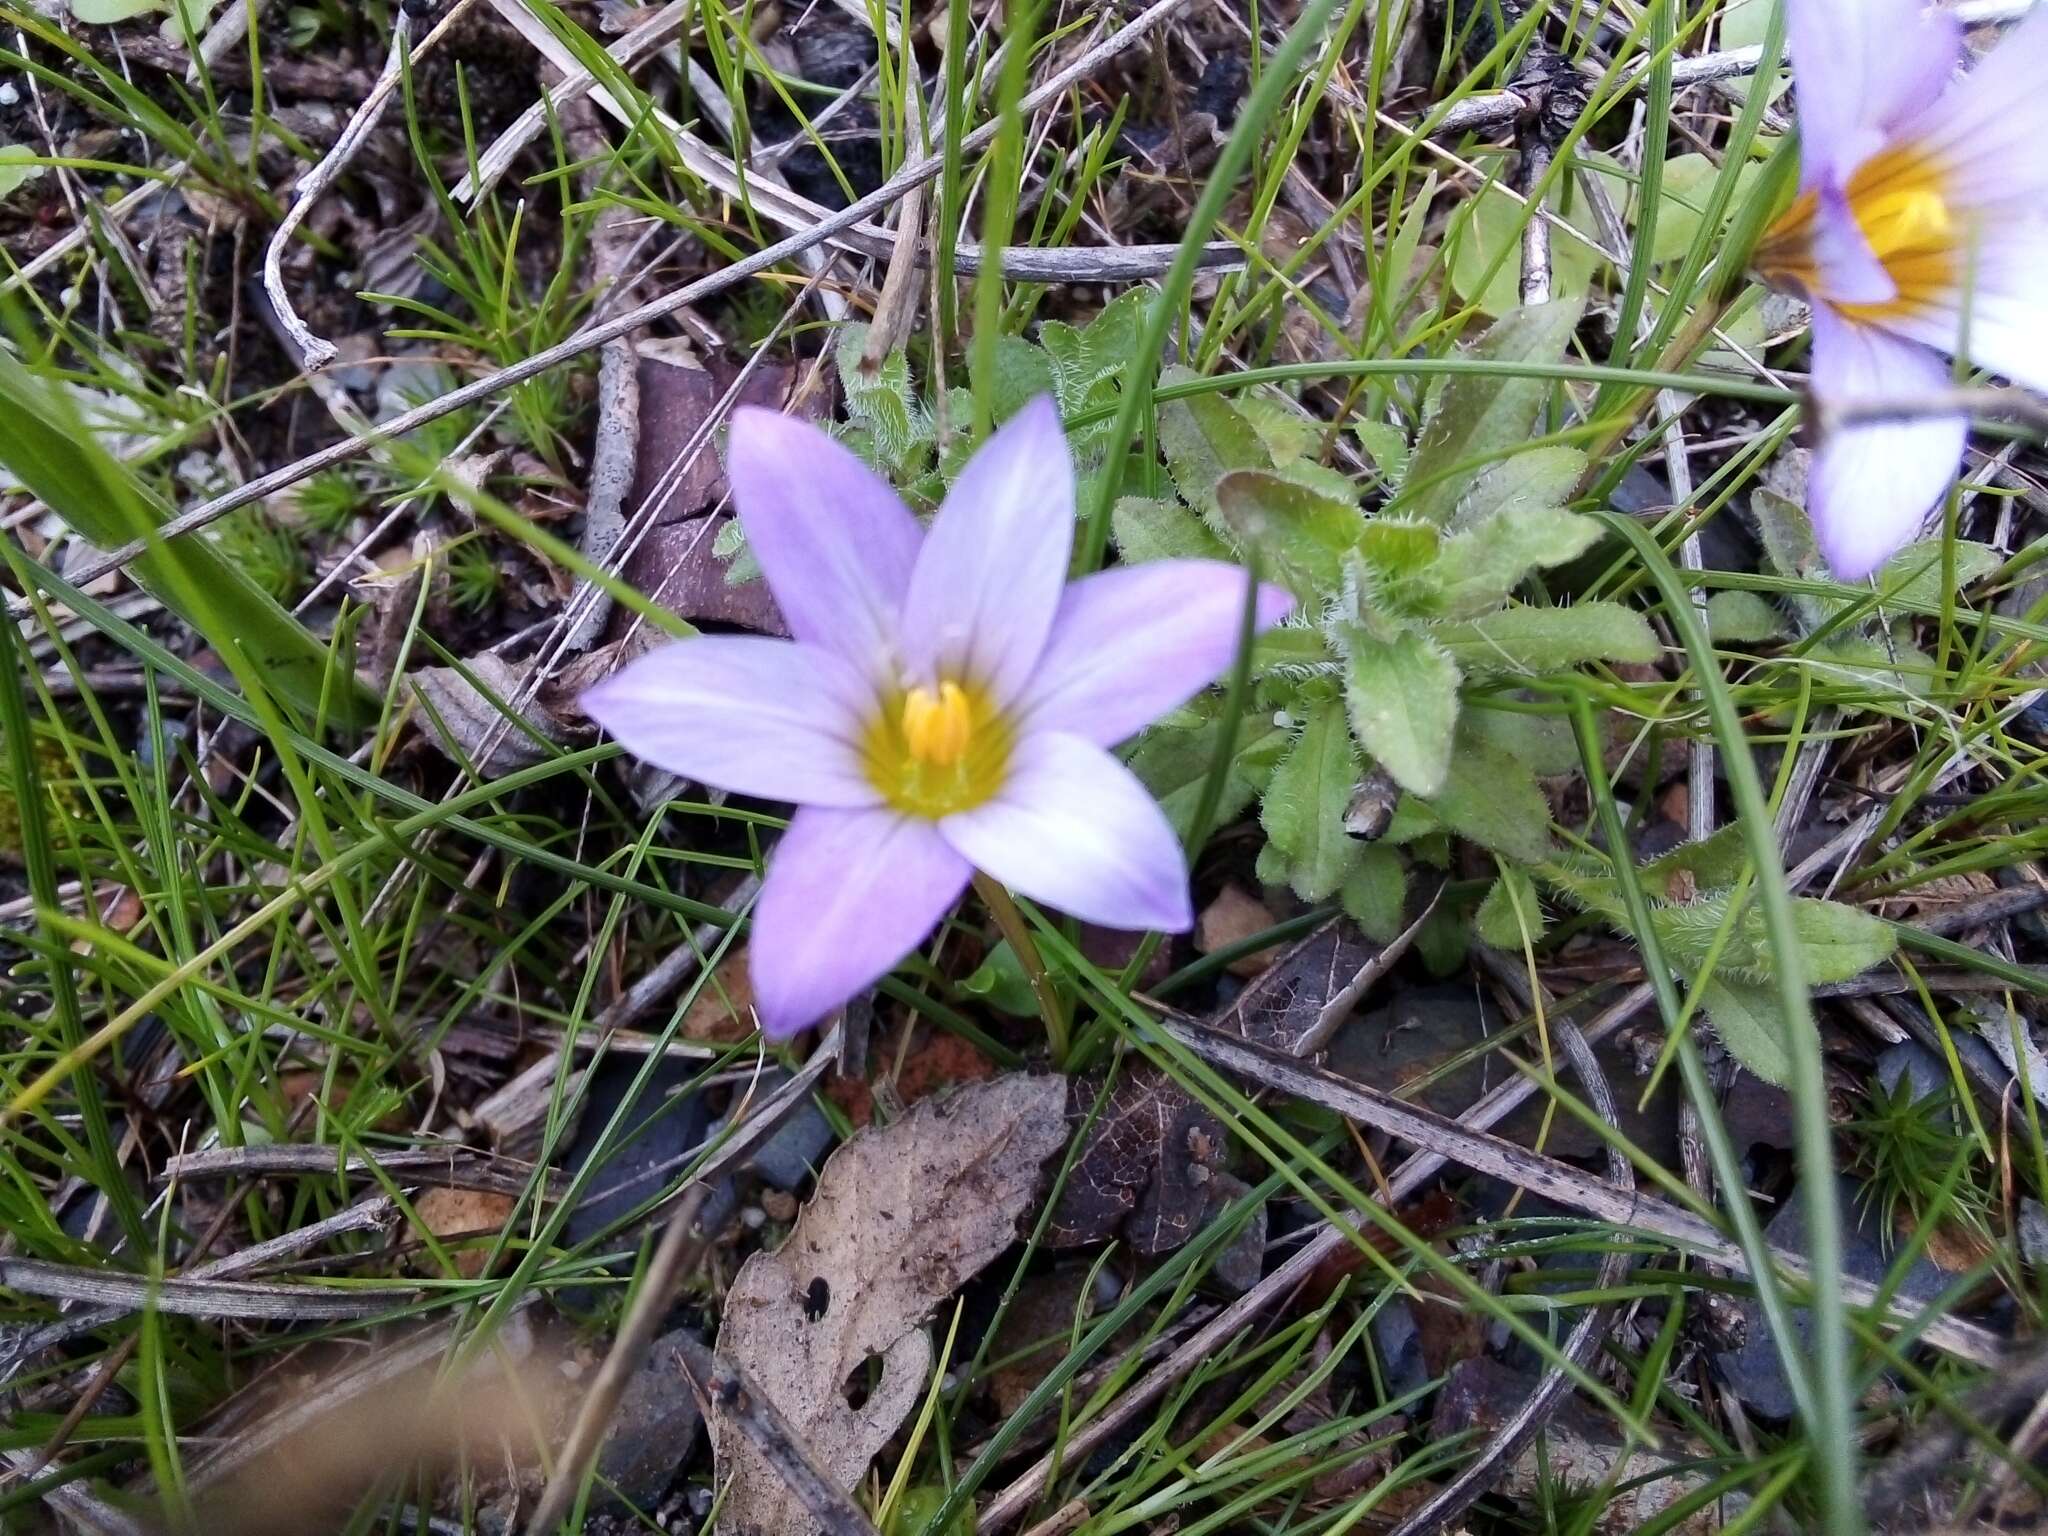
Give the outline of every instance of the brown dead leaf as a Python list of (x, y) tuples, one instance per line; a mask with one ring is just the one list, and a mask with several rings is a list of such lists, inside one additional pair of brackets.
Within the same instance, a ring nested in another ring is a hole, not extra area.
[(125, 885), (116, 885), (109, 888), (103, 886), (100, 919), (102, 926), (117, 934), (125, 934), (134, 928), (144, 914), (144, 907), (141, 897), (133, 888)]
[(994, 1062), (970, 1042), (947, 1031), (916, 1024), (909, 1048), (900, 1052), (891, 1047), (887, 1056), (898, 1064), (873, 1086), (863, 1078), (833, 1077), (822, 1091), (840, 1107), (855, 1128), (864, 1128), (873, 1120), (877, 1088), (900, 1109), (965, 1083), (987, 1080), (997, 1074)]
[[(724, 623), (779, 636), (788, 633), (764, 581), (729, 582), (730, 564), (714, 552), (718, 537), (733, 514), (715, 510), (728, 489), (715, 440), (701, 436), (703, 424), (731, 384), (731, 370), (648, 353), (645, 348), (639, 362), (640, 422), (633, 482), (625, 502), (629, 520), (640, 517), (650, 500), (657, 499), (652, 525), (627, 561), (623, 577), (668, 609), (695, 623)], [(771, 364), (751, 374), (741, 392), (741, 402), (779, 409), (789, 386), (789, 370)]]
[[(1064, 1078), (1011, 1074), (917, 1106), (903, 1120), (850, 1138), (825, 1164), (814, 1194), (780, 1250), (756, 1254), (742, 1267), (727, 1297), (717, 1349), (745, 1369), (803, 1439), (814, 1462), (843, 1488), (852, 1488), (925, 1391), (934, 1353), (922, 1325), (940, 1304), (1014, 1241), (1019, 1218), (1040, 1189), (1042, 1167), (1066, 1139)], [(712, 1426), (719, 1484), (731, 1484), (721, 1531), (806, 1536), (818, 1527), (728, 1418), (714, 1411)]]
[[(419, 1225), (438, 1240), (454, 1242), (498, 1233), (519, 1202), (514, 1196), (496, 1191), (442, 1187), (425, 1190), (413, 1202)], [(463, 1243), (453, 1255), (458, 1274), (468, 1279), (481, 1275), (490, 1248), (484, 1243)]]
[[(1395, 1213), (1402, 1227), (1420, 1238), (1432, 1239), (1453, 1225), (1459, 1214), (1458, 1207), (1444, 1190), (1435, 1187)], [(1347, 1245), (1321, 1260), (1304, 1284), (1303, 1295), (1308, 1305), (1318, 1305), (1327, 1300), (1342, 1280), (1367, 1269), (1371, 1263), (1360, 1249)], [(1374, 1226), (1359, 1228), (1369, 1247), (1390, 1259), (1401, 1249), (1401, 1242), (1390, 1232)]]
[[(1227, 1158), (1226, 1132), (1220, 1121), (1192, 1100), (1162, 1070), (1141, 1063), (1120, 1075), (1063, 1190), (1047, 1238), (1054, 1247), (1080, 1246), (1120, 1235), (1140, 1254), (1155, 1255), (1176, 1249), (1200, 1228), (1209, 1208), (1208, 1184)], [(1101, 1078), (1073, 1079), (1067, 1115), (1076, 1126), (1085, 1121), (1101, 1089)]]
[(906, 1106), (930, 1097), (941, 1090), (960, 1084), (988, 1079), (995, 1075), (994, 1062), (972, 1043), (946, 1030), (929, 1029), (921, 1048), (906, 1058), (894, 1076), (893, 1083), (898, 1100)]
[(1996, 893), (1999, 888), (1996, 878), (1979, 871), (1967, 871), (1959, 874), (1939, 876), (1919, 883), (1908, 896), (1875, 903), (1875, 910), (1884, 916), (1917, 924), (1940, 919), (1961, 908), (1966, 908)]
[[(520, 694), (533, 664), (511, 663), (485, 652), (465, 664), (477, 683), (452, 666), (425, 668), (412, 674), (411, 684), (424, 708), (420, 714), (428, 735), (450, 757), (458, 756), (477, 767), (487, 778), (495, 778), (542, 761), (546, 751), (532, 733), (557, 744), (567, 737), (569, 726), (539, 699), (529, 704), (520, 719), (525, 725), (507, 720), (505, 711)], [(486, 741), (494, 743), (487, 755), (483, 752)]]
[(1339, 998), (1383, 948), (1364, 937), (1350, 922), (1341, 919), (1322, 926), (1284, 952), (1213, 1021), (1213, 1027), (1276, 1050), (1293, 1053), (1315, 1030), (1325, 1008)]
[(700, 989), (686, 1011), (681, 1026), (681, 1036), (692, 1041), (725, 1044), (737, 1043), (753, 1034), (752, 993), (744, 945), (733, 949), (708, 982)]
[(388, 683), (401, 658), (418, 615), (420, 588), (432, 571), (438, 587), (445, 588), (445, 562), (435, 558), (443, 540), (424, 528), (408, 544), (391, 546), (369, 559), (368, 566), (348, 581), (349, 592), (369, 610), (357, 629), (357, 667), (381, 689)]
[[(1095, 1310), (1092, 1304), (1092, 1264), (1076, 1260), (1027, 1277), (1011, 1306), (1005, 1312), (989, 1354), (1001, 1363), (989, 1373), (989, 1393), (1002, 1419), (1015, 1415), (1053, 1366), (1066, 1356), (1069, 1337), (1078, 1324), (1085, 1327)], [(1120, 1344), (1103, 1353), (1106, 1359)]]
[[(1263, 903), (1236, 883), (1226, 884), (1199, 916), (1195, 943), (1199, 951), (1207, 955), (1248, 940), (1272, 927), (1275, 919)], [(1274, 962), (1270, 950), (1262, 950), (1239, 956), (1226, 967), (1234, 974), (1247, 978), (1257, 976)]]

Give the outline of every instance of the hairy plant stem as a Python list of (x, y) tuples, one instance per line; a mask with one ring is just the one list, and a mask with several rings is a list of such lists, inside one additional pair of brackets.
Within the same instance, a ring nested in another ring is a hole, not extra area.
[(973, 876), (973, 885), (1005, 939), (1009, 942), (1031, 985), (1048, 1038), (1054, 1068), (1064, 1071), (1070, 1051), (1070, 1029), (1065, 1009), (1026, 920), (1005, 888), (999, 883), (977, 869)]

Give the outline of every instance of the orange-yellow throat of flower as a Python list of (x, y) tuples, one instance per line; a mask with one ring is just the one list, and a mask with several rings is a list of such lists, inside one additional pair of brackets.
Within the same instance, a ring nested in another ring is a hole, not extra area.
[(980, 688), (945, 679), (936, 688), (919, 686), (908, 689), (892, 704), (886, 703), (868, 731), (863, 758), (871, 781), (889, 804), (906, 813), (934, 819), (983, 804), (1001, 787), (1010, 756), (1013, 731)]
[(1844, 189), (1849, 210), (1869, 247), (1898, 290), (1892, 298), (1878, 303), (1841, 303), (1825, 293), (1814, 254), (1817, 193), (1805, 193), (1772, 224), (1758, 248), (1756, 267), (1768, 280), (1793, 282), (1849, 318), (1878, 324), (1919, 314), (1951, 295), (1962, 270), (1963, 231), (1947, 196), (1941, 166), (1910, 144), (1881, 150), (1857, 169)]

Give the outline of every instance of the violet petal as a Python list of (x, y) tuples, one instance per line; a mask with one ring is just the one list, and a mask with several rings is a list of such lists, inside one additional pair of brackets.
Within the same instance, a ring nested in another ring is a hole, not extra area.
[(889, 972), (936, 924), (961, 896), (971, 869), (930, 824), (887, 809), (852, 811), (806, 807), (798, 812), (770, 859), (752, 921), (748, 961), (755, 1006), (765, 1033), (783, 1039), (817, 1021)]
[(879, 678), (893, 672), (897, 620), (923, 538), (921, 527), (892, 489), (843, 445), (805, 422), (771, 411), (746, 406), (734, 413), (727, 468), (743, 529), (794, 638), (839, 653), (864, 673)]
[[(1218, 679), (1234, 661), (1248, 578), (1244, 569), (1224, 562), (1188, 559), (1116, 567), (1068, 585), (1039, 666), (1018, 703), (1018, 713), (1035, 729), (1070, 732), (1104, 747), (1120, 742)], [(1286, 616), (1293, 600), (1283, 589), (1267, 584), (1260, 589), (1255, 627), (1262, 632)]]
[(1946, 194), (1981, 212), (1994, 208), (2040, 217), (2040, 201), (2048, 194), (2048, 155), (2042, 152), (2043, 136), (2048, 133), (2048, 94), (2041, 85), (2048, 72), (2048, 11), (2036, 6), (1967, 76), (1951, 82), (1937, 100), (1896, 126), (1897, 137), (1917, 154), (1942, 165)]
[[(1808, 509), (1820, 549), (1838, 579), (1855, 582), (1871, 574), (1918, 533), (1956, 475), (1968, 424), (1961, 416), (1869, 423), (1830, 431), (1814, 459), (1809, 480)], [(1855, 324), (1819, 307), (1814, 313), (1812, 386), (1824, 404), (1838, 405), (1859, 399), (1912, 397), (1949, 388), (1949, 368), (1937, 352), (1874, 328)]]
[(840, 656), (811, 646), (762, 637), (708, 636), (660, 646), (584, 692), (580, 701), (586, 713), (634, 755), (686, 778), (730, 791), (778, 800), (846, 807), (875, 806), (881, 799), (862, 767), (859, 745), (874, 692)]
[(1788, 0), (1787, 27), (1802, 139), (1802, 187), (1808, 189), (1844, 181), (1862, 161), (1882, 145), (1886, 133), (1936, 101), (1955, 69), (1961, 54), (1961, 28), (1950, 14), (1923, 11), (1922, 0)]
[(1070, 454), (1053, 401), (1044, 396), (1029, 403), (984, 444), (961, 472), (926, 537), (903, 610), (903, 654), (913, 676), (927, 683), (949, 678), (979, 683), (1002, 705), (1016, 697), (1043, 651), (1066, 578), (1074, 533), (1074, 473)]
[(940, 833), (967, 859), (1005, 885), (1082, 920), (1113, 928), (1180, 932), (1193, 925), (1186, 864), (1178, 841), (1151, 795), (1128, 770), (1093, 743), (1059, 732), (1027, 732), (1014, 750), (1007, 784), (993, 800), (940, 821)]

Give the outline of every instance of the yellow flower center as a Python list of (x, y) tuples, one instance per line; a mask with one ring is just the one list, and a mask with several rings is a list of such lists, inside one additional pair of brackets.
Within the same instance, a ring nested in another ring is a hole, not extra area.
[(1842, 303), (1823, 293), (1813, 250), (1817, 193), (1804, 193), (1773, 225), (1758, 248), (1757, 268), (1767, 279), (1796, 283), (1849, 318), (1874, 323), (1912, 316), (1951, 296), (1962, 269), (1962, 231), (1946, 196), (1941, 166), (1910, 144), (1879, 151), (1855, 171), (1844, 190), (1850, 211), (1864, 239), (1898, 291), (1891, 299), (1875, 303)]
[(1006, 775), (1014, 733), (980, 687), (948, 678), (935, 687), (914, 686), (883, 705), (865, 736), (863, 757), (868, 776), (886, 801), (900, 811), (932, 820), (984, 803), (999, 790)]

